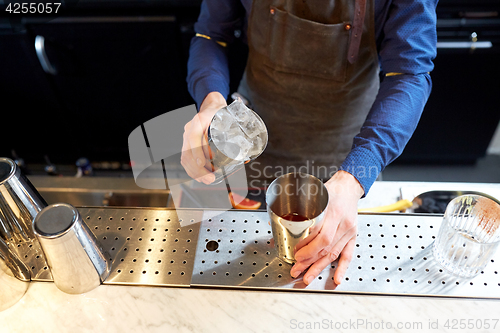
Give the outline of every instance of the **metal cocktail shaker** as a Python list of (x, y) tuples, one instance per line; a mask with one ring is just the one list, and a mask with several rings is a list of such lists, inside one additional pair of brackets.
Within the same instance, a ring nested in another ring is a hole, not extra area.
[(32, 228), (32, 222), (34, 218), (47, 204), (37, 191), (12, 160), (7, 158), (0, 158), (0, 237), (7, 241), (18, 243), (23, 242), (36, 241)]
[(50, 205), (43, 209), (36, 217), (33, 223), (34, 230), (41, 244), (53, 276), (54, 282), (59, 289), (67, 293), (76, 294), (87, 292), (97, 287), (109, 276), (111, 265), (108, 254), (103, 251), (96, 238), (83, 221), (77, 209), (68, 204), (60, 203)]
[(29, 181), (21, 172), (19, 167), (9, 158), (0, 158), (0, 311), (12, 306), (24, 295), (31, 279), (31, 273), (24, 261), (29, 256), (24, 254), (22, 245), (29, 243), (31, 253), (38, 253), (39, 256), (43, 257), (42, 253), (37, 252), (40, 248), (32, 229), (32, 221), (41, 209), (46, 206), (46, 203)]
[(277, 178), (271, 183), (267, 190), (266, 195), (267, 211), (271, 219), (272, 232), (279, 258), (284, 261), (291, 264), (295, 263), (294, 251), (296, 246), (300, 247), (302, 244), (306, 244), (309, 240), (316, 236), (321, 228), (329, 198), (327, 189), (319, 179), (311, 175), (300, 173), (288, 173)]

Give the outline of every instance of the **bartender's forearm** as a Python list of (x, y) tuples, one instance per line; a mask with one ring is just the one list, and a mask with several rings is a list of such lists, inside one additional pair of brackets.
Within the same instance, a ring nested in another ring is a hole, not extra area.
[(189, 60), (188, 61), (188, 76), (187, 76), (188, 90), (199, 108), (209, 93), (213, 92), (217, 92), (225, 98), (229, 95), (229, 73), (227, 56), (225, 48), (214, 41), (195, 37), (191, 43)]
[(420, 74), (416, 75), (401, 75), (385, 78), (381, 85), (379, 92), (370, 112), (360, 132), (354, 139), (352, 149), (340, 169), (350, 172), (359, 182), (363, 188), (366, 195), (380, 172), (389, 164), (401, 154), (417, 125), (430, 93), (432, 84), (430, 74)]
[(376, 99), (360, 132), (354, 139), (352, 149), (340, 168), (354, 175), (365, 190), (365, 196), (380, 172), (390, 163), (401, 154), (406, 144), (415, 130), (431, 90), (431, 79), (428, 72), (432, 71), (434, 66), (432, 61), (436, 54), (436, 43), (437, 39), (436, 24), (436, 10), (437, 0), (414, 1), (398, 0), (392, 0), (388, 9), (386, 18), (381, 27), (383, 31), (383, 38), (378, 40), (377, 46), (382, 71), (394, 76), (386, 76), (382, 82)]

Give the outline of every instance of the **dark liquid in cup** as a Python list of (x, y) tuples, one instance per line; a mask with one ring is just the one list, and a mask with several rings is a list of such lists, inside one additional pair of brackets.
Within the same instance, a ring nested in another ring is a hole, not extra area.
[(282, 215), (281, 218), (282, 218), (289, 221), (305, 221), (310, 219), (306, 217), (297, 213), (287, 213), (289, 214)]

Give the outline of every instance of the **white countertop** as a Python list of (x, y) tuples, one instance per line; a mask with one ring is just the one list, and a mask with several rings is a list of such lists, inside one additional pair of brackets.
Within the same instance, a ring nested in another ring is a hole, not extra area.
[[(24, 332), (32, 330), (39, 332), (260, 332), (321, 331), (308, 329), (299, 330), (299, 322), (303, 324), (326, 321), (340, 324), (364, 321), (365, 325), (359, 325), (357, 331), (375, 332), (376, 325), (391, 323), (395, 328), (391, 330), (376, 330), (387, 332), (429, 332), (429, 322), (439, 321), (439, 331), (457, 332), (457, 330), (445, 330), (443, 326), (447, 319), (500, 319), (500, 302), (489, 300), (465, 300), (422, 297), (366, 296), (339, 294), (327, 294), (255, 291), (221, 290), (214, 289), (101, 286), (88, 293), (80, 295), (69, 295), (58, 290), (53, 283), (34, 282), (30, 287), (24, 298), (12, 307), (0, 313), (1, 322), (0, 332)], [(398, 323), (409, 325), (421, 325), (422, 329), (404, 330), (395, 329)], [(329, 331), (355, 331), (351, 329), (338, 330), (333, 329)], [(469, 330), (478, 332), (482, 330)]]
[[(0, 332), (25, 332), (31, 330), (39, 332), (242, 332), (314, 332), (318, 331), (346, 332), (350, 331), (373, 332), (490, 332), (496, 323), (496, 330), (500, 330), (500, 306), (500, 301), (427, 297), (375, 296), (333, 293), (279, 292), (248, 290), (225, 290), (217, 289), (138, 287), (102, 285), (90, 292), (79, 295), (71, 295), (60, 292), (52, 282), (32, 282), (25, 296), (12, 307), (0, 313)], [(400, 186), (422, 186), (423, 183), (377, 182), (365, 199), (359, 203), (363, 207), (390, 204), (399, 199)], [(500, 184), (457, 184), (461, 186), (488, 188), (499, 190)], [(473, 325), (475, 329), (460, 329), (460, 319), (465, 319), (465, 325)], [(450, 184), (440, 183), (424, 183), (433, 187)], [(487, 322), (491, 329), (484, 329)], [(449, 328), (444, 327), (448, 319)], [(480, 323), (483, 329), (477, 329)]]

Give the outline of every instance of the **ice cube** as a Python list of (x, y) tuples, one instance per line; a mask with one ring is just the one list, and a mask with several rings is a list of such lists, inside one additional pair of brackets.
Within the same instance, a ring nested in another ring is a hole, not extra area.
[(240, 123), (245, 123), (249, 120), (252, 113), (248, 107), (238, 98), (237, 100), (236, 100), (227, 107), (228, 112)]
[(215, 128), (211, 128), (210, 135), (213, 141), (216, 143), (222, 142), (226, 142), (227, 141), (227, 137), (226, 132), (221, 131)]
[(245, 135), (243, 131), (239, 125), (235, 122), (233, 122), (227, 130), (226, 133), (229, 142), (232, 137), (241, 136)]
[(260, 135), (259, 135), (252, 139), (252, 146), (248, 153), (249, 158), (253, 158), (261, 153), (264, 147), (263, 148), (264, 145), (263, 140)]
[(233, 122), (234, 124), (234, 119), (230, 113), (228, 112), (226, 108), (221, 108), (223, 109), (218, 110), (212, 122), (212, 128), (215, 128), (223, 132), (227, 131), (231, 125)]
[(240, 148), (238, 145), (233, 142), (229, 142), (225, 141), (227, 142), (221, 142), (218, 147), (219, 149), (222, 153), (230, 158), (235, 159), (239, 156), (240, 152)]
[(246, 139), (243, 135), (241, 135), (237, 136), (228, 138), (228, 142), (234, 144), (239, 147), (239, 152), (237, 156), (233, 158), (232, 156), (232, 158), (236, 160), (245, 161), (249, 159), (248, 154), (249, 151), (252, 147), (252, 143)]
[(256, 116), (252, 113), (251, 119), (247, 122), (242, 124), (239, 124), (243, 131), (249, 138), (253, 138), (262, 133), (266, 132), (266, 128), (262, 121)]

